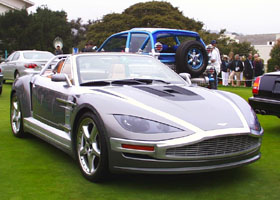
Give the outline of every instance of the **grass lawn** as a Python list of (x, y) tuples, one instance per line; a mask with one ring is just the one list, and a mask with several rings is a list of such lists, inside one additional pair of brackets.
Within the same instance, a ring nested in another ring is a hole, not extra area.
[[(3, 92), (0, 99), (0, 200), (19, 200), (24, 199), (31, 200), (54, 199), (73, 200), (92, 199), (96, 200), (100, 199), (104, 200), (108, 199), (127, 200), (151, 200), (156, 199), (160, 200), (164, 199), (168, 200), (189, 199), (205, 200), (206, 199), (225, 200), (229, 199), (238, 200), (248, 199), (257, 200), (267, 199), (268, 200), (280, 200), (280, 119), (273, 116), (258, 116), (265, 131), (262, 148), (262, 158), (258, 161), (250, 165), (230, 170), (215, 172), (198, 174), (182, 175), (134, 175), (128, 174), (116, 175), (112, 175), (111, 179), (106, 182), (101, 184), (97, 184), (89, 182), (83, 178), (77, 166), (71, 157), (61, 151), (37, 138), (32, 136), (24, 139), (18, 139), (12, 135), (9, 120), (9, 99), (11, 84), (4, 84)], [(251, 95), (251, 89), (241, 88), (220, 87), (219, 89), (230, 91), (240, 95), (246, 99)]]

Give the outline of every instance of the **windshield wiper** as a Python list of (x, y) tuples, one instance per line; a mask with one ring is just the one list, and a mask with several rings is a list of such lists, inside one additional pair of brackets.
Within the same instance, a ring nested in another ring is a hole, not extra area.
[(165, 81), (161, 79), (152, 79), (138, 78), (136, 78), (132, 79), (143, 83), (150, 84), (152, 84), (156, 82), (162, 82), (160, 83), (170, 84), (170, 82)]

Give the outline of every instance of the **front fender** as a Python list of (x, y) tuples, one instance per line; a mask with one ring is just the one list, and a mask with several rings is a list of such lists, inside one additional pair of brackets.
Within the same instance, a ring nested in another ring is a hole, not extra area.
[(12, 86), (11, 95), (10, 97), (12, 97), (13, 93), (16, 93), (17, 97), (18, 98), (23, 118), (30, 117), (31, 115), (31, 87), (30, 89), (31, 76), (24, 76), (15, 80)]

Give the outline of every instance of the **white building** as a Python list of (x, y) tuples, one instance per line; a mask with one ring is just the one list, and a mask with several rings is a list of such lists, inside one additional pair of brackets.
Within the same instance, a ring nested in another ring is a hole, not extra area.
[(244, 42), (246, 41), (251, 43), (258, 52), (260, 56), (264, 61), (264, 64), (267, 65), (267, 62), (270, 58), (270, 53), (277, 40), (278, 39), (280, 38), (280, 34), (257, 34), (253, 35), (250, 35), (238, 36), (235, 38), (239, 40), (239, 42)]
[(4, 13), (9, 11), (12, 10), (17, 10), (26, 9), (34, 5), (34, 3), (28, 0), (0, 0), (0, 14), (4, 14)]

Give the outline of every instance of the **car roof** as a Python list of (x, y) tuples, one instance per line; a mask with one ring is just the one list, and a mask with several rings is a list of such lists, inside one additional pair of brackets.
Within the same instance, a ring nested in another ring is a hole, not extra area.
[[(104, 55), (119, 56), (135, 56), (146, 57), (150, 57), (154, 58), (152, 56), (148, 55), (141, 54), (135, 53), (118, 52), (79, 52), (81, 53), (73, 54), (72, 55), (72, 56), (78, 56), (91, 55)], [(59, 55), (56, 57), (63, 57), (63, 55)], [(69, 54), (67, 55), (64, 56), (71, 56), (71, 55), (72, 54)]]
[(47, 51), (33, 50), (19, 50), (16, 52), (43, 52), (50, 53), (52, 52)]
[(189, 35), (197, 37), (199, 37), (199, 34), (197, 32), (185, 30), (179, 29), (160, 28), (135, 28), (125, 31), (122, 32), (129, 32), (134, 31), (139, 32), (137, 31), (141, 32), (145, 32), (153, 34), (166, 33), (178, 34), (183, 35)]

